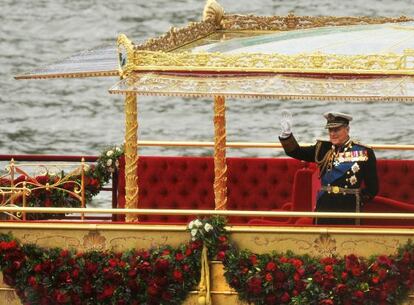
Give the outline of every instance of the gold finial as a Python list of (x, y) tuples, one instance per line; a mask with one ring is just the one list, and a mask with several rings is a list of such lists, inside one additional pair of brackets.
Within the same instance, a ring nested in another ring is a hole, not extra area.
[(203, 21), (205, 21), (209, 19), (214, 19), (216, 25), (220, 25), (222, 19), (224, 15), (224, 11), (223, 7), (214, 0), (207, 0), (206, 4), (203, 11)]

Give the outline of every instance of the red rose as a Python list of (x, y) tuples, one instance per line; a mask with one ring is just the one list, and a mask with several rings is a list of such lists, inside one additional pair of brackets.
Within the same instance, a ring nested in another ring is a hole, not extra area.
[(267, 271), (275, 271), (277, 267), (276, 263), (272, 261), (271, 261), (267, 263), (265, 269)]
[(163, 256), (168, 255), (172, 252), (168, 249), (164, 249), (162, 253)]
[(187, 248), (185, 252), (186, 257), (187, 256), (190, 256), (192, 254), (192, 250), (189, 248)]
[(223, 251), (219, 251), (217, 254), (216, 259), (220, 261), (223, 261), (225, 259), (226, 253)]
[(152, 283), (152, 284), (148, 286), (147, 291), (147, 293), (151, 296), (157, 296), (159, 291), (159, 290), (156, 284), (154, 283)]
[(35, 264), (37, 265), (33, 268), (34, 272), (37, 272), (38, 273), (42, 271), (42, 265), (40, 264)]
[(75, 280), (76, 279), (79, 277), (79, 269), (74, 269), (72, 272), (72, 276)]
[(224, 235), (220, 236), (219, 235), (218, 239), (220, 243), (226, 243), (228, 241), (226, 236), (222, 236)]
[(90, 262), (86, 262), (86, 270), (88, 274), (94, 274), (97, 270), (98, 269), (98, 265), (96, 263)]
[(287, 263), (289, 261), (288, 258), (287, 258), (283, 256), (279, 258), (279, 261), (282, 263)]
[(33, 287), (34, 286), (38, 285), (37, 284), (36, 278), (34, 276), (30, 276), (28, 279), (28, 284)]
[(115, 259), (112, 258), (108, 260), (109, 266), (113, 268), (117, 266), (118, 265), (118, 261)]
[(128, 276), (132, 278), (136, 277), (137, 273), (137, 270), (136, 269), (132, 269), (128, 271)]
[(354, 296), (357, 298), (362, 299), (364, 298), (364, 293), (361, 291), (359, 290), (354, 292)]
[(189, 272), (190, 270), (190, 266), (186, 264), (185, 265), (184, 264), (182, 268), (184, 272)]
[(289, 294), (286, 292), (284, 292), (280, 298), (281, 302), (285, 303), (289, 302), (291, 298)]
[(326, 265), (324, 269), (326, 273), (331, 274), (333, 273), (333, 266), (331, 265)]
[(68, 302), (69, 301), (69, 297), (64, 291), (58, 290), (54, 292), (54, 298), (58, 303), (63, 304)]
[(267, 282), (271, 282), (273, 280), (273, 276), (269, 273), (266, 273), (265, 278), (265, 279)]
[(359, 276), (361, 275), (361, 271), (362, 271), (360, 267), (355, 267), (351, 269), (352, 274), (355, 276)]
[(169, 261), (163, 258), (158, 258), (155, 263), (155, 267), (156, 271), (160, 272), (164, 272), (168, 270), (170, 264)]
[(13, 268), (13, 269), (18, 270), (22, 267), (21, 266), (22, 262), (18, 260), (15, 261), (14, 260), (12, 264)]
[(3, 250), (10, 250), (15, 249), (17, 248), (17, 244), (15, 240), (11, 240), (13, 241), (7, 242), (4, 241), (0, 242), (0, 249)]
[(341, 274), (341, 278), (343, 281), (347, 280), (348, 276), (348, 273), (346, 272), (342, 272)]
[(291, 263), (293, 264), (291, 265), (294, 265), (296, 269), (300, 268), (303, 264), (303, 262), (299, 259), (292, 259)]
[(344, 284), (339, 284), (336, 286), (336, 290), (338, 294), (342, 294), (346, 293), (347, 289), (347, 286)]
[(261, 293), (262, 289), (261, 285), (262, 285), (261, 279), (257, 277), (254, 277), (250, 279), (247, 284), (247, 288), (249, 292), (256, 295)]
[(253, 254), (253, 255), (250, 256), (249, 259), (252, 265), (256, 265), (257, 263), (257, 256)]
[(375, 277), (372, 277), (371, 281), (373, 282), (371, 283), (378, 284), (380, 280), (380, 278), (375, 276), (374, 276)]
[(175, 269), (173, 272), (173, 278), (178, 282), (182, 283), (183, 281), (183, 274), (179, 269)]
[(177, 261), (181, 261), (186, 257), (182, 254), (184, 253), (178, 252), (175, 254), (175, 260)]
[(115, 287), (113, 286), (106, 285), (104, 288), (104, 289), (101, 295), (102, 295), (103, 298), (108, 298), (112, 297), (113, 294), (115, 290)]

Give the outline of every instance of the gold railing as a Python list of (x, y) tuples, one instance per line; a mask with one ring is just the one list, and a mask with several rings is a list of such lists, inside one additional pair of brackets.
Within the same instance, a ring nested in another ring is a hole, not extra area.
[[(56, 163), (47, 165), (35, 163), (17, 163), (12, 159), (6, 167), (6, 173), (0, 176), (1, 181), (0, 188), (0, 207), (13, 207), (22, 206), (23, 208), (27, 207), (27, 203), (29, 198), (42, 191), (48, 192), (56, 190), (66, 193), (79, 201), (82, 209), (86, 208), (85, 185), (85, 174), (89, 169), (89, 165), (85, 163), (83, 157), (80, 163)], [(11, 219), (26, 220), (26, 211), (22, 211), (14, 215), (9, 212), (5, 212)], [(65, 175), (62, 168), (72, 167), (77, 166)], [(33, 168), (39, 172), (31, 175), (25, 168)], [(84, 213), (81, 211), (81, 219), (84, 220)]]
[[(137, 142), (139, 146), (154, 147), (158, 146), (163, 147), (209, 147), (213, 148), (215, 144), (214, 142), (202, 141), (159, 141), (141, 140)], [(268, 142), (226, 142), (225, 145), (228, 148), (272, 148), (281, 149), (283, 148), (280, 143)], [(375, 150), (414, 150), (414, 145), (408, 144), (402, 144), (398, 145), (390, 144), (365, 144)], [(315, 143), (300, 143), (301, 146), (309, 146)]]
[(233, 216), (258, 217), (288, 217), (331, 218), (349, 218), (372, 219), (414, 219), (414, 213), (378, 213), (330, 212), (316, 212), (282, 211), (265, 211), (233, 210), (206, 210), (174, 209), (119, 209), (97, 208), (57, 208), (35, 207), (8, 207), (0, 206), (0, 212), (19, 213), (59, 213), (63, 214), (70, 213), (94, 213), (105, 214), (146, 215), (179, 215), (206, 216), (210, 215)]

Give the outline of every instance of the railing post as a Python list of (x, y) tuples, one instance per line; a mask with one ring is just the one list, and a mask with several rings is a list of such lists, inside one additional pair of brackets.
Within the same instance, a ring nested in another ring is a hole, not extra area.
[[(81, 161), (81, 207), (84, 208), (86, 207), (85, 202), (85, 160), (82, 156)], [(85, 213), (81, 213), (81, 220), (83, 221), (85, 217)]]
[(226, 153), (226, 139), (225, 100), (224, 96), (215, 96), (214, 101), (214, 127), (215, 131), (214, 148), (214, 184), (215, 206), (215, 210), (225, 210), (227, 206), (227, 176)]
[[(26, 199), (26, 181), (24, 181), (23, 184), (23, 191), (22, 206), (25, 207), (27, 206), (26, 201), (27, 197)], [(25, 221), (26, 221), (26, 212), (23, 212), (22, 215), (22, 220)]]
[[(138, 125), (137, 112), (137, 97), (135, 93), (127, 93), (125, 103), (125, 120), (126, 118), (125, 142), (125, 201), (126, 199), (125, 208), (138, 208), (138, 184), (137, 169), (138, 165), (137, 144)], [(125, 220), (128, 222), (138, 221), (138, 216), (133, 214), (125, 216)]]

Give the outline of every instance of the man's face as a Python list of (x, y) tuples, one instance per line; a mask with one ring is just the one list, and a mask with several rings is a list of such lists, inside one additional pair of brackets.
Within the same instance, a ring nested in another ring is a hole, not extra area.
[(349, 126), (339, 126), (341, 127), (329, 128), (328, 130), (330, 141), (336, 146), (343, 144), (348, 140), (349, 136)]

